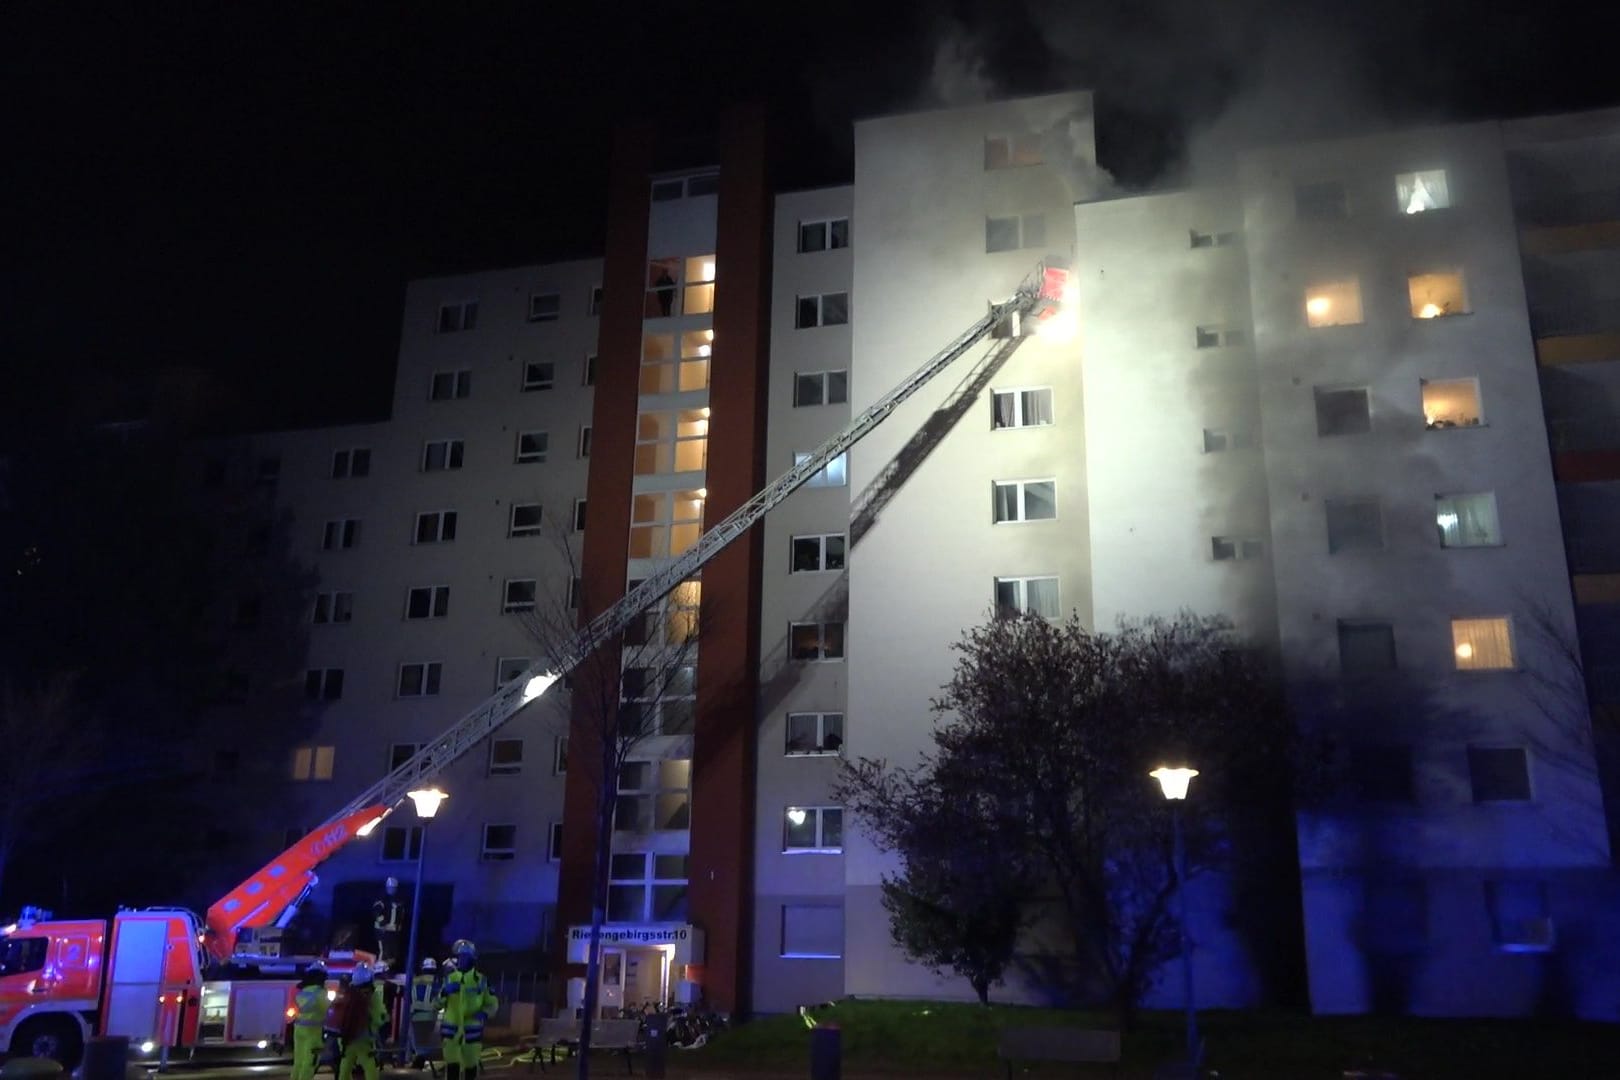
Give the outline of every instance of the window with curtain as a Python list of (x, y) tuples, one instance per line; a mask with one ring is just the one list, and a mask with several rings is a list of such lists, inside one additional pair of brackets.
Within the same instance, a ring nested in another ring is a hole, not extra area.
[(1494, 546), (1501, 544), (1500, 529), (1494, 492), (1437, 496), (1436, 501), (1436, 523), (1442, 548), (1454, 548)]
[(1509, 620), (1505, 616), (1484, 618), (1456, 619), (1452, 621), (1455, 661), (1457, 670), (1500, 670), (1513, 668), (1515, 663)]

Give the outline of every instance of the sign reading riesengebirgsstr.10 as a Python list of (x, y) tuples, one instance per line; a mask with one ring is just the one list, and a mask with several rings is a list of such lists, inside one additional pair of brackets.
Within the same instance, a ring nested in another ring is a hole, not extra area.
[[(673, 946), (672, 961), (679, 963), (702, 963), (703, 936), (701, 931), (688, 924), (636, 925), (619, 924), (602, 926), (600, 940), (602, 945), (617, 947)], [(588, 925), (571, 925), (568, 930), (568, 962), (580, 963), (585, 962), (592, 930)]]

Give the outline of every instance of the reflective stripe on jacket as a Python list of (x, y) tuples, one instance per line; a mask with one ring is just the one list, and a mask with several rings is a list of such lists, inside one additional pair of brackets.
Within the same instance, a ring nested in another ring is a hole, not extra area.
[(327, 999), (325, 987), (321, 985), (299, 987), (294, 996), (294, 1003), (297, 1013), (293, 1026), (301, 1028), (309, 1027), (318, 1028), (322, 1025), (327, 1010)]
[(497, 1008), (497, 998), (489, 989), (487, 979), (475, 969), (469, 972), (454, 971), (447, 976), (440, 995), (443, 1006), (441, 1035), (447, 1039), (459, 1036), (465, 1041), (481, 1041), (486, 1020)]

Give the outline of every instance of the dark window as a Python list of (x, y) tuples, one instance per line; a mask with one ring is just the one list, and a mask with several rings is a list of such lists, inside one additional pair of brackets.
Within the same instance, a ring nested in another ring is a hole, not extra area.
[(1328, 548), (1330, 554), (1353, 550), (1371, 550), (1384, 548), (1383, 526), (1380, 500), (1376, 498), (1330, 499), (1324, 501), (1328, 536)]
[(1370, 405), (1367, 389), (1362, 388), (1326, 390), (1319, 388), (1314, 391), (1319, 437), (1365, 433), (1371, 430)]
[(382, 849), (382, 860), (387, 861), (414, 861), (420, 856), (422, 836), (422, 828), (418, 826), (407, 827), (389, 827), (384, 830)]
[(1468, 747), (1468, 757), (1473, 797), (1475, 803), (1531, 800), (1531, 791), (1527, 754), (1523, 748), (1502, 748)]
[(11, 938), (0, 943), (0, 977), (22, 974), (41, 970), (45, 963), (49, 937), (30, 937), (26, 938)]
[(1358, 744), (1350, 748), (1350, 776), (1357, 797), (1364, 801), (1390, 803), (1410, 803), (1414, 798), (1413, 754), (1411, 746), (1399, 745)]
[(1340, 622), (1338, 632), (1341, 672), (1345, 675), (1366, 675), (1394, 670), (1397, 665), (1392, 625), (1386, 623), (1364, 622)]

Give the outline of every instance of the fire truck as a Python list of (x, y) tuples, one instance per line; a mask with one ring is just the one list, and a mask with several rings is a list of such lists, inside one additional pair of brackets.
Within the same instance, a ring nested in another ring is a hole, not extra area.
[[(316, 882), (315, 868), (351, 841), (368, 836), (414, 789), (426, 784), (538, 698), (589, 656), (612, 643), (638, 616), (695, 573), (811, 478), (846, 452), (923, 386), (987, 336), (1019, 338), (1030, 332), (1066, 334), (1075, 318), (1069, 272), (1051, 259), (1037, 266), (1004, 302), (990, 304), (986, 313), (840, 431), (706, 532), (687, 550), (584, 625), (553, 657), (537, 661), (383, 778), (198, 916), (179, 908), (124, 910), (107, 919), (53, 921), (47, 913), (28, 908), (15, 924), (0, 928), (0, 1048), (14, 1055), (48, 1056), (74, 1067), (91, 1035), (127, 1035), (135, 1052), (148, 1055), (215, 1046), (279, 1051), (286, 1038), (296, 980), (316, 957), (281, 956), (278, 938)], [(324, 958), (330, 977), (340, 976), (367, 953), (344, 953)], [(1000, 364), (1019, 343), (1013, 339), (994, 351), (984, 364)]]

